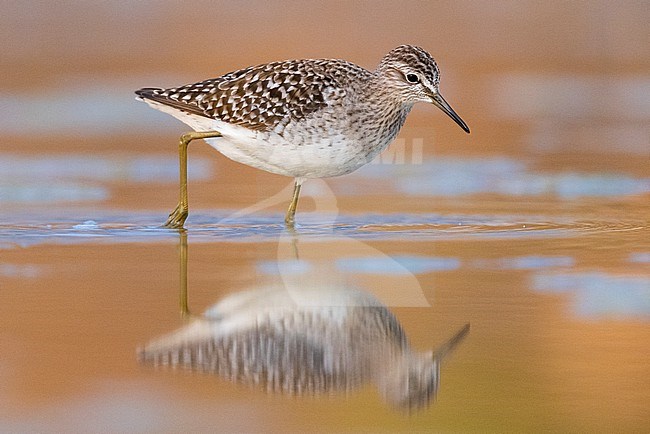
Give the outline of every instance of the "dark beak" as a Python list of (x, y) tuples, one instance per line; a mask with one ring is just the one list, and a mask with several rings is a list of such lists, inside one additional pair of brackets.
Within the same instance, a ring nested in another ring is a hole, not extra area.
[(429, 93), (429, 95), (433, 104), (439, 108), (457, 123), (466, 133), (470, 134), (470, 129), (466, 124), (460, 117), (445, 100), (440, 93), (436, 92)]

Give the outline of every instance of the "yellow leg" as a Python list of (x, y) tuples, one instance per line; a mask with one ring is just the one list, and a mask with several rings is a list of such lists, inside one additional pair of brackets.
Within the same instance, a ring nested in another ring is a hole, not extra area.
[(180, 196), (178, 205), (170, 214), (163, 226), (168, 228), (177, 229), (182, 229), (188, 214), (187, 175), (187, 150), (189, 143), (193, 140), (217, 137), (221, 137), (221, 133), (214, 131), (208, 132), (193, 132), (187, 133), (181, 136), (179, 144), (180, 186)]
[(186, 230), (182, 229), (179, 232), (180, 239), (179, 246), (179, 254), (180, 266), (179, 281), (180, 293), (179, 297), (181, 317), (184, 318), (189, 318), (190, 314), (188, 303), (188, 290), (187, 285), (188, 279), (187, 275), (188, 257), (188, 249), (187, 234)]
[(302, 182), (302, 179), (296, 178), (294, 186), (293, 196), (285, 217), (285, 224), (290, 228), (294, 228), (295, 218), (295, 214), (297, 206), (299, 196)]

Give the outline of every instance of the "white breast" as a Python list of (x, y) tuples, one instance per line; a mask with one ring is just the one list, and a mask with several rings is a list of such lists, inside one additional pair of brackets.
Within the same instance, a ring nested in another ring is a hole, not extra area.
[[(219, 138), (206, 139), (207, 143), (227, 157), (240, 163), (273, 173), (291, 177), (316, 178), (337, 176), (350, 173), (373, 159), (384, 147), (375, 148), (364, 142), (364, 138), (350, 132), (343, 121), (329, 120), (330, 128), (324, 132), (322, 115), (306, 119), (299, 124), (290, 124), (279, 133), (275, 132), (259, 132), (218, 120), (190, 114), (150, 100), (144, 100), (152, 107), (175, 117), (196, 131), (217, 131), (223, 135)], [(341, 131), (348, 131), (345, 135)]]

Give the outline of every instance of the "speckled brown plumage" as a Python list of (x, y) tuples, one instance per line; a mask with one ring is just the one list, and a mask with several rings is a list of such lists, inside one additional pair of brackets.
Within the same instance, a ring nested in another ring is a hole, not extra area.
[[(421, 48), (404, 44), (387, 53), (373, 72), (346, 61), (333, 59), (310, 59), (281, 61), (250, 67), (197, 83), (171, 88), (145, 88), (135, 91), (139, 98), (158, 110), (169, 113), (193, 128), (209, 144), (232, 160), (270, 172), (295, 178), (296, 194), (304, 179), (339, 176), (349, 173), (370, 162), (395, 139), (414, 104), (418, 102), (432, 103), (442, 110), (468, 133), (469, 128), (447, 103), (439, 92), (439, 69), (431, 55)], [(187, 196), (184, 186), (187, 182), (182, 179), (179, 205), (165, 225), (179, 228), (187, 215)], [(298, 197), (295, 193), (284, 221), (292, 222)], [(180, 161), (186, 161), (185, 151), (181, 151)]]
[[(377, 93), (378, 97), (387, 92), (386, 86), (378, 86), (367, 92), (362, 91), (365, 84), (377, 85), (377, 76), (407, 67), (420, 71), (433, 88), (439, 86), (439, 69), (433, 58), (424, 50), (416, 46), (404, 45), (394, 49), (383, 58), (376, 71), (372, 72), (345, 60), (331, 59), (310, 59), (281, 61), (258, 65), (228, 73), (219, 77), (181, 86), (168, 88), (145, 88), (135, 91), (139, 98), (151, 100), (174, 108), (189, 114), (220, 120), (258, 131), (269, 131), (293, 121), (298, 121), (317, 111), (341, 101), (351, 91), (358, 94), (359, 100)], [(381, 118), (380, 122), (390, 120)]]
[(370, 77), (369, 72), (351, 63), (340, 60), (322, 60), (311, 60), (275, 62), (256, 66), (229, 73), (220, 77), (192, 84), (167, 89), (145, 88), (136, 92), (139, 97), (153, 100), (191, 114), (222, 120), (233, 124), (260, 131), (268, 131), (292, 121), (297, 121), (345, 96), (347, 84), (352, 80)]
[(336, 286), (313, 286), (306, 284), (300, 287), (300, 293), (290, 292), (282, 285), (261, 288), (232, 294), (180, 329), (152, 341), (139, 351), (140, 361), (154, 365), (193, 370), (215, 374), (236, 382), (260, 387), (270, 391), (292, 394), (318, 394), (352, 390), (366, 383), (374, 383), (391, 404), (407, 409), (423, 407), (430, 403), (438, 390), (440, 361), (461, 341), (468, 331), (468, 325), (435, 352), (420, 353), (412, 350), (397, 318), (373, 296), (365, 292)]

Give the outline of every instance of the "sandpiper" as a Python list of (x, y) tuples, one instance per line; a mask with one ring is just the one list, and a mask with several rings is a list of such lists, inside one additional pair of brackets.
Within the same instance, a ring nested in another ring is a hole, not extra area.
[(409, 411), (429, 406), (439, 390), (441, 364), (462, 341), (469, 331), (469, 324), (465, 325), (448, 340), (433, 351), (421, 352), (413, 350), (399, 322), (386, 306), (368, 292), (331, 284), (309, 284), (304, 281), (298, 290), (290, 290), (283, 285), (270, 285), (232, 294), (212, 307), (203, 315), (194, 317), (180, 329), (153, 340), (138, 351), (140, 360), (159, 366), (167, 366), (216, 374), (239, 383), (261, 386), (269, 391), (300, 395), (330, 393), (355, 390), (368, 382), (375, 385), (388, 404)]
[(156, 109), (171, 114), (195, 130), (180, 137), (179, 147), (180, 169), (180, 201), (163, 226), (181, 229), (188, 215), (187, 180), (187, 146), (192, 140), (201, 139), (232, 160), (273, 173), (295, 178), (294, 193), (285, 218), (286, 225), (293, 226), (300, 188), (305, 179), (337, 176), (347, 174), (370, 162), (395, 139), (413, 105), (418, 102), (432, 103), (448, 115), (468, 134), (469, 128), (442, 96), (439, 90), (439, 69), (431, 55), (419, 46), (402, 45), (387, 53), (373, 72), (345, 60), (327, 59), (288, 60), (253, 66), (200, 82), (171, 88), (144, 88), (136, 91), (137, 97)]

